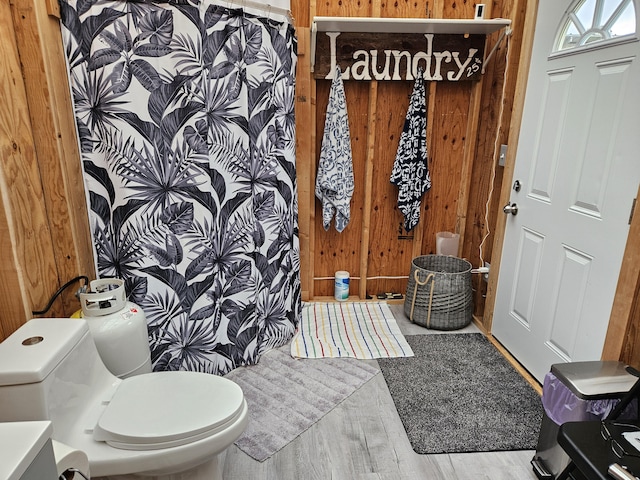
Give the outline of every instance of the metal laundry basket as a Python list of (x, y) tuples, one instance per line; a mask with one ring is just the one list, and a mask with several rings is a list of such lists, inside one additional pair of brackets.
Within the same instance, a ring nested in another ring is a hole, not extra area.
[(412, 261), (404, 307), (405, 314), (412, 322), (427, 328), (442, 330), (453, 330), (462, 328), (472, 321), (473, 306), (471, 276), (472, 265), (467, 261), (453, 256), (435, 255), (418, 256)]

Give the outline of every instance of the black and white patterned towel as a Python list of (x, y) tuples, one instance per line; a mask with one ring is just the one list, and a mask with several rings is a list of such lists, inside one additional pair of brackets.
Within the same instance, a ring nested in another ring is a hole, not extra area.
[(315, 188), (315, 194), (322, 204), (324, 229), (328, 230), (332, 219), (335, 213), (335, 227), (338, 232), (342, 232), (349, 222), (350, 218), (350, 203), (354, 188), (354, 182), (350, 136), (345, 93), (339, 65), (336, 69), (332, 83), (327, 110), (319, 164)]
[(397, 152), (390, 179), (391, 183), (398, 186), (398, 207), (404, 216), (404, 229), (410, 231), (418, 224), (420, 217), (420, 207), (422, 195), (432, 186), (428, 167), (426, 137), (426, 111), (425, 88), (422, 70), (420, 69), (416, 78)]

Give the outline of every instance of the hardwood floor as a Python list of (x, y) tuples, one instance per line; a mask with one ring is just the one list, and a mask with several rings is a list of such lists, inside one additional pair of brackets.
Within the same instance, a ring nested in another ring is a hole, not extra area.
[[(257, 462), (233, 445), (226, 452), (223, 457), (224, 480), (252, 479), (261, 480), (441, 480), (537, 480), (529, 463), (534, 451), (491, 452), (487, 453), (418, 455), (412, 450), (383, 377), (380, 372), (371, 380), (296, 439), (264, 462)], [(425, 329), (411, 324), (392, 308), (403, 333), (411, 335), (430, 333)], [(473, 325), (462, 331), (478, 331)]]

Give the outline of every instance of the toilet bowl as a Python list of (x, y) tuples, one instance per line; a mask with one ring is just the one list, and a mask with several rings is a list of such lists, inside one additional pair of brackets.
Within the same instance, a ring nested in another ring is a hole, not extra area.
[(200, 478), (185, 471), (206, 471), (202, 478), (212, 479), (221, 478), (216, 458), (242, 434), (248, 421), (247, 407), (241, 388), (228, 379), (213, 375), (193, 372), (156, 372), (120, 379), (108, 371), (101, 360), (85, 320), (71, 319), (35, 319), (26, 323), (0, 344), (0, 421), (50, 420), (53, 426), (53, 439), (85, 453), (89, 460), (92, 478), (131, 475), (154, 476), (160, 479), (169, 478), (174, 474), (185, 474), (181, 478)]

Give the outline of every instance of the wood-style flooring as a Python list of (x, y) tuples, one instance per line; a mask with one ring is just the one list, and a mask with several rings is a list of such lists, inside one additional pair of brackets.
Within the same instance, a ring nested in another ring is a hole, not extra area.
[[(225, 480), (419, 480), (536, 480), (530, 464), (534, 451), (526, 451), (427, 455), (418, 455), (412, 450), (383, 377), (380, 372), (372, 379), (291, 443), (262, 463), (256, 461), (233, 445), (228, 448), (222, 459)], [(416, 325), (411, 324), (392, 308), (404, 335), (433, 333)], [(459, 332), (479, 331), (472, 325)]]

